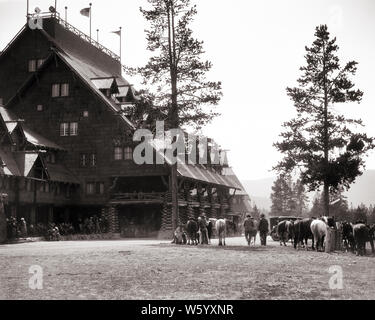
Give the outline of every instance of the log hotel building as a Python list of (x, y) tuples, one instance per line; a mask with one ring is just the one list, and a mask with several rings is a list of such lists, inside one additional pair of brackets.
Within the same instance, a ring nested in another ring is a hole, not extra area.
[[(8, 194), (8, 200), (5, 207), (7, 216), (24, 217), (29, 224), (56, 222), (70, 222), (76, 226), (79, 218), (95, 215), (104, 215), (108, 218), (110, 232), (119, 233), (124, 237), (140, 237), (151, 236), (170, 237), (172, 233), (171, 195), (169, 178), (170, 165), (136, 165), (132, 159), (134, 149), (133, 134), (139, 126), (131, 118), (132, 108), (137, 97), (131, 84), (122, 77), (122, 66), (119, 57), (62, 19), (58, 13), (42, 14), (43, 29), (33, 29), (26, 24), (0, 54), (0, 192)], [(179, 205), (179, 222), (185, 223), (189, 215), (197, 216), (204, 213), (209, 217), (227, 216), (236, 221), (236, 213), (231, 211), (231, 202), (236, 191), (242, 189), (233, 174), (225, 175), (226, 162), (219, 165), (178, 165)]]

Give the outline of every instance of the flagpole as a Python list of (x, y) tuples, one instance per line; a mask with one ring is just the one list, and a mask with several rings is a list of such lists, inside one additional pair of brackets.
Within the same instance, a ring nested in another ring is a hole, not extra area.
[(57, 0), (55, 0), (55, 17), (57, 13)]
[(120, 25), (120, 63), (121, 65), (122, 53), (122, 28)]
[(27, 0), (27, 15), (26, 16), (28, 22), (29, 12), (29, 0)]
[(95, 30), (97, 31), (97, 41), (99, 44), (99, 29)]
[(68, 7), (66, 5), (65, 7), (65, 20), (67, 23), (67, 11)]
[(90, 17), (90, 42), (92, 37), (91, 38), (92, 33), (91, 35), (92, 20), (92, 3), (88, 4), (90, 5), (90, 13), (89, 11)]

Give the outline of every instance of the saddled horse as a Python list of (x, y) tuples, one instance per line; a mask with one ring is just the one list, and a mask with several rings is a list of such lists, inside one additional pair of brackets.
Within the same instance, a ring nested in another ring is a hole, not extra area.
[(215, 224), (215, 228), (218, 236), (219, 241), (218, 245), (220, 246), (224, 245), (225, 247), (226, 227), (226, 219), (218, 219)]
[(284, 244), (284, 246), (286, 246), (286, 242), (290, 239), (293, 239), (294, 237), (293, 222), (292, 222), (288, 220), (284, 220), (280, 222), (279, 222), (277, 226), (277, 233), (279, 237), (280, 241), (280, 245)]
[(190, 218), (187, 223), (186, 226), (187, 244), (190, 245), (197, 245), (198, 243), (198, 225), (196, 221), (194, 219)]
[(331, 227), (334, 228), (336, 227), (334, 220), (332, 217), (323, 216), (319, 218), (312, 221), (310, 226), (312, 234), (313, 234), (315, 243), (316, 243), (316, 247), (317, 251), (323, 251), (324, 249), (324, 243), (327, 233), (327, 228)]

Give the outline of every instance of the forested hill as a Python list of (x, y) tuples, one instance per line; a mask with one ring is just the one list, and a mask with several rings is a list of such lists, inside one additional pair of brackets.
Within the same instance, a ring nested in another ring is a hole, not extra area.
[[(349, 191), (345, 193), (348, 199), (349, 207), (351, 203), (355, 207), (362, 203), (368, 206), (371, 204), (375, 205), (375, 170), (366, 170), (362, 176), (358, 177), (355, 183), (351, 187)], [(252, 201), (260, 208), (268, 210), (270, 209), (271, 203), (270, 199), (271, 189), (275, 178), (264, 178), (266, 179), (252, 180), (245, 180), (241, 181), (249, 195)]]

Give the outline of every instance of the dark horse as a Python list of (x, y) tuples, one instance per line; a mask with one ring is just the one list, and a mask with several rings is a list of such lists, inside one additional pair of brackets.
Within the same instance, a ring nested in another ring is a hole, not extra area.
[(297, 246), (297, 245), (302, 244), (302, 247), (308, 247), (308, 238), (312, 239), (312, 249), (315, 250), (314, 245), (314, 238), (310, 227), (313, 220), (312, 218), (306, 218), (304, 219), (295, 221), (294, 226), (294, 247), (296, 250)]
[(342, 224), (342, 228), (343, 244), (346, 251), (350, 251), (354, 252), (355, 248), (355, 243), (353, 231), (353, 226), (352, 224), (345, 221)]
[(355, 244), (355, 250), (357, 255), (365, 255), (366, 253), (366, 242), (370, 242), (371, 247), (373, 255), (375, 251), (374, 248), (374, 244), (373, 240), (374, 236), (374, 228), (371, 228), (360, 221), (358, 221), (353, 227), (353, 232)]
[(187, 223), (186, 225), (187, 243), (189, 245), (197, 245), (198, 243), (198, 223), (192, 218), (190, 218)]

